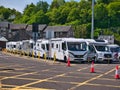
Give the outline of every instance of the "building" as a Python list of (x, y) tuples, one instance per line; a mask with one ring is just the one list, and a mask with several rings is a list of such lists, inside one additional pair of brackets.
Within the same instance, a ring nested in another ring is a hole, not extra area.
[(98, 39), (103, 40), (103, 39), (108, 41), (109, 44), (114, 44), (114, 35), (100, 35), (98, 38)]
[[(23, 40), (30, 39), (34, 37), (34, 33), (32, 31), (32, 25), (22, 24), (15, 24), (7, 22), (0, 22), (0, 35), (5, 37), (8, 41), (18, 41)], [(59, 38), (64, 37), (73, 37), (74, 33), (73, 34), (73, 30), (71, 26), (48, 26), (45, 24), (39, 24), (38, 26), (38, 30), (37, 37), (38, 39), (43, 38), (47, 38), (54, 37), (54, 38), (61, 37)]]
[(48, 26), (44, 31), (43, 35), (44, 33), (43, 37), (46, 38), (52, 38), (50, 37), (55, 38), (69, 37), (73, 37), (74, 35), (73, 30), (71, 26)]
[(0, 35), (0, 50), (3, 50), (1, 49), (6, 47), (6, 42), (8, 41), (5, 37), (1, 37)]

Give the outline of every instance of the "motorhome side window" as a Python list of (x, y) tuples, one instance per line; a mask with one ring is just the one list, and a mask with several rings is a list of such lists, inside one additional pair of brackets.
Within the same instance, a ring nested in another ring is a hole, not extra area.
[(56, 48), (58, 48), (58, 44), (56, 44)]
[(90, 52), (95, 52), (94, 47), (92, 45), (88, 45), (90, 46), (88, 47)]
[(46, 47), (48, 51), (49, 49), (49, 44), (46, 44)]
[(16, 48), (16, 45), (13, 45), (13, 48)]
[(51, 44), (52, 48), (54, 48), (54, 43)]
[(45, 45), (43, 44), (42, 43), (41, 47), (44, 51), (45, 49)]
[(32, 42), (30, 46), (31, 46), (32, 49), (33, 47), (33, 43)]
[(39, 46), (39, 44), (36, 45)]
[(62, 50), (66, 50), (66, 46), (64, 41), (62, 44)]

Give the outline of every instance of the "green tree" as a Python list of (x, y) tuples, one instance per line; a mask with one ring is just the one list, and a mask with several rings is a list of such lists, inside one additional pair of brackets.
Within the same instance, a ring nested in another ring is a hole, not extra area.
[(28, 24), (36, 23), (41, 24), (48, 24), (49, 21), (47, 15), (45, 15), (45, 13), (41, 10), (36, 13), (36, 14), (32, 16), (28, 22)]
[(107, 8), (108, 8), (108, 14), (109, 18), (110, 26), (117, 27), (115, 26), (120, 26), (120, 22), (119, 24), (120, 20), (120, 2), (113, 2), (109, 4)]
[(96, 4), (95, 7), (95, 26), (101, 28), (107, 28), (108, 26), (108, 12), (105, 4), (101, 3), (100, 4)]
[(38, 1), (40, 2), (37, 2), (36, 8), (36, 12), (40, 10), (43, 10), (45, 14), (48, 10), (48, 6), (49, 7), (48, 3), (43, 1)]

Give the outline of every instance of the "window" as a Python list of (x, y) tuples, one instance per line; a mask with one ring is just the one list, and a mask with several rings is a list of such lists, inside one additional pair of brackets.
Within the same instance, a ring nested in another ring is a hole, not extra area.
[(88, 47), (90, 52), (95, 52), (93, 45), (89, 45), (89, 47)]
[(46, 44), (46, 47), (48, 51), (49, 49), (49, 44)]
[(42, 43), (41, 47), (44, 51), (45, 49), (45, 45), (43, 44)]
[(58, 44), (56, 44), (56, 48), (58, 48)]
[(65, 43), (66, 42), (62, 43), (62, 50), (66, 50), (66, 46)]
[(51, 47), (54, 48), (54, 43), (53, 44), (52, 42)]
[(39, 44), (36, 45), (39, 46)]

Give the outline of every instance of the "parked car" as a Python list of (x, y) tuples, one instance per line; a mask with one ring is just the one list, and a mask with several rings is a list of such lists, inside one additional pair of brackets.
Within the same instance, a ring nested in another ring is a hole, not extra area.
[(119, 46), (120, 45), (115, 44), (112, 44), (108, 45), (109, 48), (112, 53), (113, 59), (113, 61), (118, 61), (119, 59), (118, 54), (119, 48), (118, 50)]

